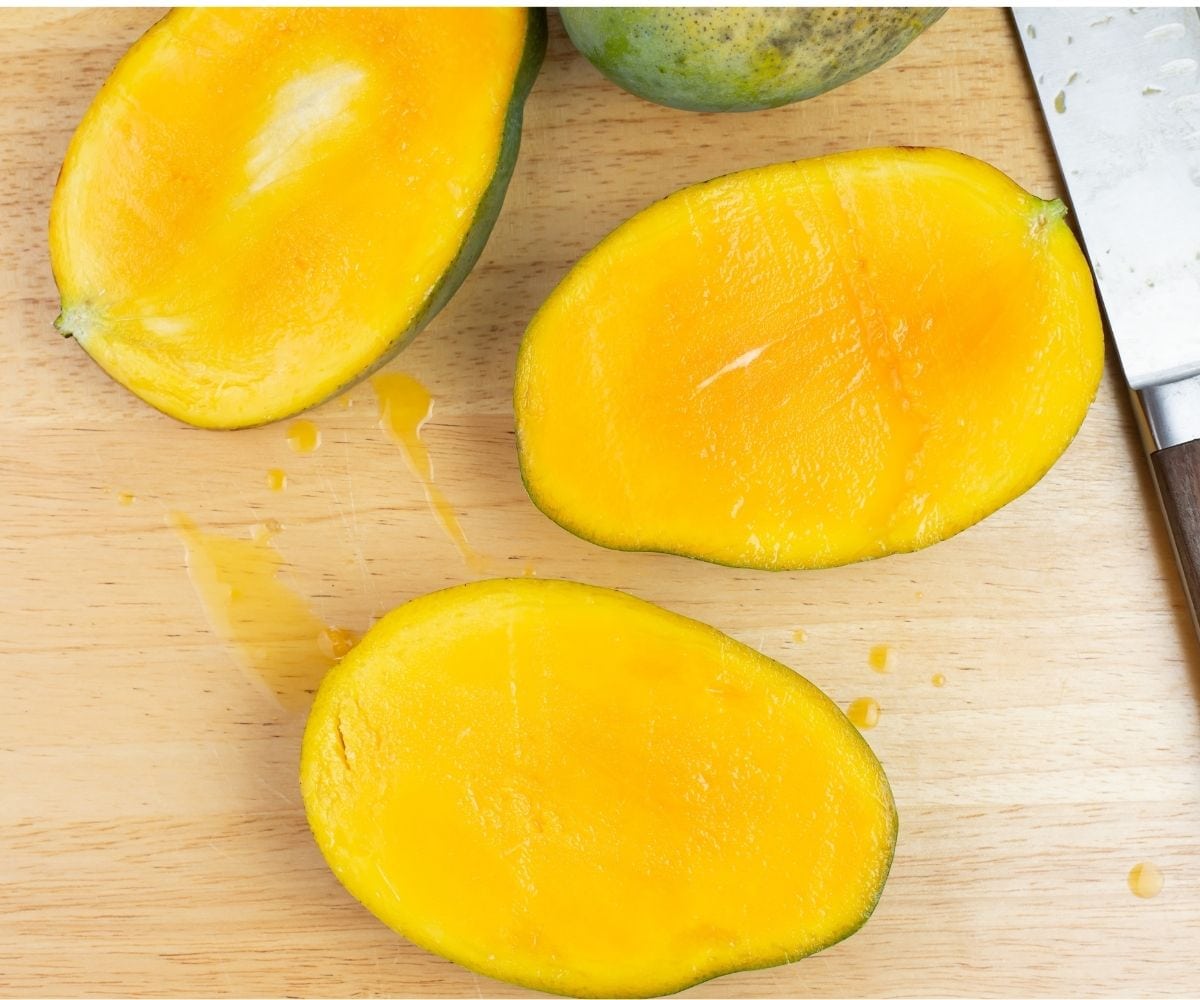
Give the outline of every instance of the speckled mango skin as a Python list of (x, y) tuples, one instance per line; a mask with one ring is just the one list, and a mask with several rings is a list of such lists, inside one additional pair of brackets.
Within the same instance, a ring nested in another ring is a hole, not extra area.
[(944, 13), (946, 8), (822, 8), (572, 7), (559, 10), (563, 23), (574, 44), (604, 75), (631, 93), (663, 106), (696, 111), (749, 111), (776, 107), (814, 97), (869, 72), (895, 56)]

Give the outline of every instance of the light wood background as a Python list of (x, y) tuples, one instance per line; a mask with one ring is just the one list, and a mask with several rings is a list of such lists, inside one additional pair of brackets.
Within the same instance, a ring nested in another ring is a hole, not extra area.
[[(1035, 193), (1055, 195), (1061, 188), (1006, 14), (991, 9), (954, 10), (890, 65), (833, 93), (799, 106), (751, 115), (697, 115), (657, 108), (617, 90), (573, 52), (554, 17), (549, 55), (528, 107), (524, 146), (505, 209), (482, 261), (451, 305), (391, 367), (420, 377), (437, 397), (426, 435), (442, 486), (476, 548), (502, 566), (619, 587), (719, 627), (803, 672), (840, 702), (877, 696), (883, 718), (867, 736), (887, 767), (902, 825), (894, 871), (875, 915), (858, 935), (798, 965), (726, 977), (691, 990), (695, 996), (896, 995), (1200, 995), (1200, 665), (1126, 401), (1112, 365), (1078, 440), (1039, 486), (982, 524), (925, 552), (831, 571), (769, 575), (596, 548), (561, 531), (526, 500), (515, 465), (509, 386), (522, 325), (570, 263), (627, 215), (680, 186), (748, 166), (865, 145), (942, 144), (988, 159)], [(237, 653), (215, 637), (185, 571), (183, 546), (164, 515), (182, 509), (208, 530), (244, 537), (255, 522), (277, 517), (291, 582), (326, 620), (355, 629), (405, 599), (470, 578), (397, 450), (379, 429), (369, 386), (314, 412), (325, 443), (308, 457), (288, 451), (284, 424), (228, 435), (182, 427), (131, 397), (50, 327), (58, 307), (45, 244), (48, 202), (70, 134), (116, 59), (159, 15), (149, 11), (8, 12), (0, 12), (0, 498), (0, 991), (6, 995), (520, 995), (417, 949), (378, 924), (329, 875), (306, 829), (295, 777), (302, 718), (285, 712), (242, 671)], [(1161, 867), (1166, 885), (1151, 901), (1132, 896), (1125, 876), (1141, 860)], [(879, 642), (895, 647), (897, 668), (882, 677), (867, 666), (868, 649)], [(270, 493), (263, 477), (268, 466), (288, 469), (289, 491)]]

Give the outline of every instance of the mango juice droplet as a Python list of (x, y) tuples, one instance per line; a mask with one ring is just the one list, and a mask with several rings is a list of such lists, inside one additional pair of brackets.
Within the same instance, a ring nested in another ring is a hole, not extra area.
[(852, 723), (860, 729), (871, 729), (878, 723), (881, 710), (877, 701), (873, 698), (865, 697), (857, 699), (850, 704), (847, 710), (847, 716)]
[(297, 420), (290, 425), (287, 431), (287, 439), (290, 447), (297, 453), (311, 453), (319, 447), (321, 442), (321, 433), (315, 424), (307, 420)]
[(1128, 875), (1128, 885), (1133, 894), (1146, 900), (1155, 897), (1162, 889), (1164, 880), (1161, 872), (1157, 866), (1151, 862), (1143, 862), (1133, 866)]
[(422, 484), (428, 504), (443, 530), (455, 545), (466, 565), (475, 572), (483, 573), (487, 571), (486, 560), (471, 547), (452, 506), (435, 482), (431, 457), (420, 435), (421, 429), (432, 414), (433, 399), (426, 387), (410, 376), (399, 372), (375, 376), (370, 380), (378, 398), (381, 427), (401, 448), (412, 472)]
[(881, 644), (871, 648), (868, 657), (868, 662), (872, 669), (879, 673), (889, 673), (894, 665), (895, 658), (893, 650), (887, 645)]
[(946, 677), (941, 673), (936, 673), (931, 677), (931, 682), (934, 686), (939, 688), (944, 686), (946, 682)]
[(804, 629), (800, 628), (793, 631), (793, 641), (797, 643), (804, 643), (807, 639), (807, 633)]
[(318, 644), (322, 652), (332, 659), (340, 660), (363, 638), (358, 632), (331, 626), (323, 629), (318, 636)]
[(266, 477), (268, 488), (273, 491), (280, 492), (286, 489), (287, 483), (287, 476), (284, 470), (277, 468), (272, 468), (267, 471)]
[(133, 493), (125, 491), (122, 491), (117, 494), (118, 503), (123, 506), (130, 506), (136, 499)]
[(336, 658), (322, 650), (318, 639), (326, 628), (302, 597), (277, 578), (285, 563), (271, 541), (281, 528), (277, 521), (255, 526), (249, 539), (228, 537), (200, 530), (192, 519), (178, 512), (168, 518), (184, 542), (189, 576), (216, 632), (236, 649), (241, 662), (273, 693), (283, 707), (293, 712), (305, 709), (322, 677)]

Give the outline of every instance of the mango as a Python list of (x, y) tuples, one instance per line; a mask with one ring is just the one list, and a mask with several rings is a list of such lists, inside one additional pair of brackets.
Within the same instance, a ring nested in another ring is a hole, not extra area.
[(845, 938), (867, 921), (892, 863), (897, 826), (892, 794), (877, 758), (835, 704), (794, 672), (711, 628), (615, 591), (568, 582), (522, 579), (481, 581), (419, 598), (385, 616), (323, 681), (304, 734), (300, 784), (312, 833), (336, 877), (379, 919), (417, 944), (483, 974), (532, 988), (572, 996), (642, 997), (664, 994), (727, 972), (793, 961)]
[(526, 489), (545, 514), (581, 537), (612, 548), (671, 552), (725, 564), (775, 570), (825, 567), (923, 548), (965, 529), (1029, 489), (1050, 468), (1077, 432), (1099, 384), (1103, 363), (1103, 332), (1091, 273), (1057, 201), (1039, 200), (988, 164), (944, 149), (875, 149), (747, 170), (679, 191), (618, 227), (567, 274), (532, 319), (520, 349), (514, 399), (519, 455)]
[(814, 97), (871, 71), (899, 53), (945, 12), (945, 8), (643, 7), (563, 7), (559, 13), (572, 42), (604, 75), (635, 95), (658, 104), (692, 111), (748, 111), (775, 107)]
[(84, 117), (68, 148), (50, 212), (50, 258), (62, 301), (57, 329), (74, 339), (107, 373), (145, 401), (180, 420), (203, 427), (236, 428), (278, 420), (313, 406), (359, 380), (394, 355), (443, 307), (477, 261), (499, 211), (518, 151), (523, 104), (540, 64), (545, 44), (544, 12), (524, 9), (210, 9), (175, 9), (148, 32), (122, 59)]

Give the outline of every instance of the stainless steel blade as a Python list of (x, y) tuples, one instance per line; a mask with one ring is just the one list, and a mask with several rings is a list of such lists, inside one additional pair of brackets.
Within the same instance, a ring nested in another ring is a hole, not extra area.
[(1200, 13), (1194, 8), (1030, 8), (1014, 10), (1014, 16), (1127, 379), (1133, 389), (1178, 383), (1200, 373)]

